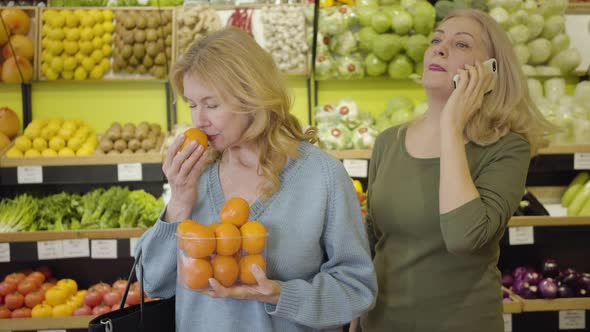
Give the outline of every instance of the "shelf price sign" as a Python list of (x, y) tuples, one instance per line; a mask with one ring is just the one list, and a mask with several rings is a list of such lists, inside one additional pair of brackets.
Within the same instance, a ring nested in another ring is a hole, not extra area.
[(71, 239), (69, 240), (63, 240), (63, 248), (64, 258), (69, 258), (90, 257), (89, 239)]
[(118, 182), (135, 181), (142, 181), (143, 178), (142, 173), (142, 163), (128, 163), (124, 164), (117, 164), (118, 176)]
[(59, 259), (64, 258), (63, 243), (61, 240), (54, 240), (50, 241), (37, 241), (38, 259), (40, 260)]
[(503, 314), (504, 326), (504, 332), (512, 332), (512, 314)]
[(91, 258), (96, 259), (117, 259), (117, 240), (91, 240)]
[(534, 228), (531, 226), (526, 226), (522, 227), (509, 227), (509, 245), (530, 245), (534, 244)]
[(368, 175), (368, 160), (347, 159), (343, 159), (343, 165), (347, 172), (350, 177), (362, 178), (366, 178)]
[(0, 243), (0, 262), (10, 262), (10, 247), (9, 243)]
[(590, 153), (575, 153), (574, 156), (574, 169), (577, 170), (589, 170), (590, 168)]
[(586, 323), (585, 310), (563, 310), (559, 312), (559, 330), (578, 330), (582, 329), (582, 330), (586, 328)]
[(43, 175), (42, 166), (18, 166), (17, 169), (17, 184), (34, 184), (43, 183)]
[(134, 238), (130, 238), (130, 256), (133, 257), (134, 257), (135, 250), (137, 246), (139, 239), (138, 237), (132, 237)]

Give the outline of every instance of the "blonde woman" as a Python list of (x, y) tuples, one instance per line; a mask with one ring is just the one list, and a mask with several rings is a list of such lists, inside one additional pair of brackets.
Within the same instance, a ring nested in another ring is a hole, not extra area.
[[(171, 79), (176, 91), (189, 103), (193, 125), (206, 133), (210, 143), (209, 149), (192, 145), (178, 152), (182, 137), (172, 145), (162, 168), (172, 188), (171, 199), (157, 224), (143, 236), (139, 244), (143, 256), (146, 293), (152, 297), (166, 298), (176, 295), (176, 331), (311, 331), (316, 330), (341, 331), (344, 324), (365, 312), (373, 305), (376, 292), (376, 280), (358, 201), (350, 179), (340, 162), (310, 144), (311, 133), (303, 134), (297, 119), (289, 113), (291, 105), (286, 86), (271, 57), (245, 31), (228, 29), (210, 35), (194, 43), (172, 70)], [(250, 220), (262, 221), (268, 232), (266, 274), (258, 269), (252, 270), (259, 285), (226, 288), (210, 278), (210, 290), (196, 291), (185, 289), (177, 280), (175, 231), (178, 222), (190, 218), (204, 224), (215, 223), (226, 200), (232, 197), (242, 197), (250, 203)]]
[[(422, 82), (428, 98), (428, 110), (425, 116), (405, 126), (388, 129), (378, 137), (371, 161), (369, 176), (368, 221), (373, 227), (376, 253), (374, 260), (379, 286), (376, 307), (360, 320), (364, 331), (442, 332), (503, 331), (501, 282), (497, 264), (499, 256), (499, 241), (523, 194), (531, 153), (544, 143), (543, 137), (550, 128), (534, 105), (528, 93), (526, 80), (521, 71), (507, 35), (498, 24), (485, 13), (473, 10), (460, 10), (452, 13), (442, 21), (433, 34), (432, 41), (424, 56), (424, 72)], [(483, 71), (482, 62), (491, 58), (497, 59), (497, 79), (491, 92), (484, 94), (493, 82), (492, 75)], [(455, 73), (460, 75), (458, 86), (454, 90), (452, 80)]]

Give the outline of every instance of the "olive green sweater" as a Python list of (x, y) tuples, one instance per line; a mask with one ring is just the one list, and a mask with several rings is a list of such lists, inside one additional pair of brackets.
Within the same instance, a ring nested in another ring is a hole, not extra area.
[(502, 311), (501, 277), (497, 267), (499, 252), (499, 241), (503, 234), (507, 223), (522, 197), (530, 158), (530, 147), (527, 141), (518, 134), (510, 133), (494, 144), (484, 147), (471, 143), (466, 144), (466, 153), (471, 175), (481, 196), (445, 214), (439, 213), (440, 158), (418, 159), (410, 156), (405, 145), (405, 127), (395, 127), (385, 131), (377, 138), (369, 170), (368, 209), (367, 221), (372, 227), (371, 234), (375, 251), (374, 262), (378, 279), (379, 290), (376, 307), (362, 319), (363, 331), (435, 332), (473, 332), (503, 332)]

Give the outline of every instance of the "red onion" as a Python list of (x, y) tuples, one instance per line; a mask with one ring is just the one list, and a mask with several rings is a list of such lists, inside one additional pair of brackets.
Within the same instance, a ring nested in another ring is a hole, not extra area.
[(513, 274), (514, 279), (518, 280), (519, 279), (523, 279), (527, 272), (528, 272), (526, 267), (522, 266), (520, 266), (514, 269)]
[(557, 290), (558, 290), (557, 286), (553, 280), (554, 279), (548, 278), (547, 279), (543, 279), (539, 284), (539, 289), (542, 296), (544, 298), (548, 299), (552, 299), (557, 297)]
[(575, 296), (575, 294), (573, 290), (570, 286), (564, 284), (558, 287), (558, 297), (561, 298), (570, 298)]
[(538, 294), (538, 290), (537, 286), (529, 286), (531, 287), (524, 288), (522, 293), (521, 296), (526, 299), (536, 299)]
[(523, 294), (524, 289), (529, 287), (529, 284), (524, 281), (525, 280), (520, 279), (516, 279), (513, 284), (512, 289), (516, 294), (521, 295)]
[(584, 289), (589, 292), (590, 292), (590, 273), (583, 273), (579, 276), (578, 281), (578, 282), (580, 289)]
[(585, 289), (579, 289), (578, 292), (578, 296), (581, 297), (588, 297), (590, 296), (589, 292)]
[(527, 272), (524, 277), (524, 281), (530, 285), (534, 285), (534, 286), (538, 285), (541, 280), (541, 276), (538, 273), (534, 272)]
[(514, 280), (513, 276), (509, 273), (504, 273), (502, 276), (502, 285), (505, 287), (509, 288), (513, 285), (514, 281)]
[(559, 274), (559, 268), (556, 260), (552, 258), (549, 258), (544, 261), (542, 271), (542, 275), (546, 278), (556, 278)]

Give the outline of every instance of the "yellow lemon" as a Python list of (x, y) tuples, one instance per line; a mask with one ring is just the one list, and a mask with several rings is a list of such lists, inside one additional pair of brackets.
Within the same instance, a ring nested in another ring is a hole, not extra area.
[(48, 36), (51, 39), (55, 41), (60, 41), (64, 39), (65, 37), (65, 33), (63, 29), (59, 28), (55, 28), (51, 30), (50, 29)]
[(93, 38), (92, 42), (92, 46), (96, 49), (98, 50), (102, 48), (103, 42), (102, 38), (99, 36), (97, 36)]
[(85, 15), (85, 16), (81, 18), (81, 26), (90, 28), (95, 25), (96, 21), (94, 17), (90, 15)]
[(24, 132), (24, 136), (25, 136), (31, 140), (31, 141), (40, 136), (40, 130), (37, 128), (31, 128), (27, 127)]
[(103, 29), (105, 32), (110, 34), (111, 33), (114, 31), (114, 27), (113, 23), (109, 21), (104, 21), (102, 25)]
[(69, 148), (65, 147), (66, 148), (61, 149), (58, 153), (59, 156), (75, 156), (75, 152)]
[(110, 60), (107, 58), (103, 58), (100, 63), (100, 66), (103, 67), (105, 73), (109, 71), (110, 69)]
[(83, 41), (91, 41), (94, 37), (94, 36), (92, 28), (88, 27), (84, 27), (81, 31), (80, 39)]
[(55, 136), (49, 140), (49, 147), (54, 150), (57, 151), (58, 151), (65, 147), (66, 144), (64, 139), (58, 136)]
[(40, 157), (41, 155), (39, 151), (35, 149), (30, 149), (25, 152), (24, 157)]
[(61, 74), (62, 78), (65, 80), (72, 80), (74, 77), (74, 72), (72, 71), (63, 71)]
[(82, 54), (87, 55), (91, 54), (91, 53), (94, 49), (94, 48), (91, 41), (83, 41), (78, 45), (80, 45), (79, 49)]
[(40, 152), (47, 148), (47, 141), (44, 139), (40, 137), (38, 137), (34, 139), (32, 144), (33, 148), (39, 151)]
[(79, 156), (90, 156), (94, 153), (94, 149), (85, 147), (84, 147), (77, 150), (76, 155)]
[(51, 149), (45, 149), (41, 152), (41, 156), (46, 157), (53, 157), (57, 156), (57, 152), (55, 150)]
[(103, 16), (105, 21), (112, 21), (113, 17), (113, 12), (110, 10), (103, 10), (102, 13)]
[(76, 67), (78, 63), (78, 62), (75, 57), (76, 56), (68, 56), (64, 59), (63, 64), (63, 70), (65, 71), (69, 71), (73, 72), (73, 71)]
[(67, 146), (74, 151), (77, 151), (82, 146), (83, 140), (79, 138), (75, 137), (70, 137), (72, 138), (68, 139)]
[(81, 35), (81, 30), (78, 28), (73, 28), (69, 30), (68, 31), (66, 34), (66, 39), (70, 41), (77, 41), (80, 39)]
[(64, 46), (62, 42), (60, 41), (53, 41), (50, 43), (49, 50), (52, 55), (56, 56), (60, 55), (63, 51), (64, 50)]
[(90, 57), (94, 62), (94, 64), (99, 64), (104, 57), (103, 52), (99, 49), (95, 49), (92, 53)]
[(87, 71), (82, 67), (77, 67), (74, 73), (74, 79), (77, 80), (85, 80), (87, 77)]
[(102, 78), (102, 77), (104, 74), (104, 70), (102, 66), (97, 66), (93, 68), (90, 73), (90, 78), (96, 80)]
[(48, 20), (48, 24), (53, 28), (62, 28), (65, 24), (65, 19), (64, 17), (60, 15), (55, 15), (57, 16), (53, 16)]
[(112, 53), (112, 49), (110, 45), (106, 44), (105, 43), (102, 47), (101, 52), (102, 50), (103, 56), (109, 57)]
[(112, 39), (113, 39), (111, 34), (109, 33), (105, 33), (104, 35), (103, 33), (102, 39), (104, 44), (106, 44), (110, 45), (112, 43)]
[(57, 135), (65, 140), (67, 140), (72, 136), (74, 132), (72, 129), (66, 128), (62, 128), (58, 131)]
[(66, 16), (65, 19), (65, 23), (67, 27), (72, 28), (76, 28), (80, 23), (80, 18), (72, 13), (71, 14)]
[(62, 71), (63, 71), (64, 66), (63, 59), (60, 57), (54, 57), (51, 62), (50, 65), (50, 70), (51, 68), (54, 72), (59, 73)]
[(56, 131), (54, 128), (46, 127), (41, 128), (40, 137), (48, 141), (55, 136), (56, 132)]
[(101, 36), (103, 35), (105, 31), (104, 30), (103, 24), (95, 24), (92, 29), (95, 36)]
[(85, 72), (89, 72), (91, 71), (95, 64), (94, 60), (88, 57), (85, 57), (82, 61), (81, 63), (82, 67), (87, 71)]
[(23, 157), (23, 153), (19, 150), (14, 147), (13, 147), (6, 152), (6, 156), (10, 158), (14, 158)]
[(22, 152), (25, 151), (29, 150), (31, 148), (32, 144), (31, 140), (28, 137), (24, 136), (20, 136), (15, 139), (13, 148), (15, 148)]

